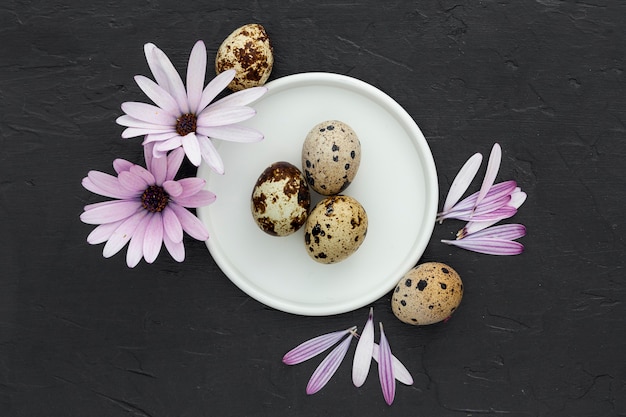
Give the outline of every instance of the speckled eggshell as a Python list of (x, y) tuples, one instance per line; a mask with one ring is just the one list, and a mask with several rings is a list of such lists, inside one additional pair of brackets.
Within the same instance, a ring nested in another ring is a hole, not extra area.
[(274, 236), (286, 236), (295, 232), (305, 224), (310, 207), (310, 193), (305, 179), (301, 171), (295, 166), (287, 162), (281, 161), (273, 164), (264, 170), (257, 180), (252, 192), (251, 203), (251, 209), (254, 220), (263, 231)]
[(218, 49), (215, 62), (215, 68), (217, 75), (229, 69), (236, 69), (236, 75), (227, 87), (233, 91), (237, 91), (252, 87), (261, 86), (267, 81), (271, 73), (274, 61), (273, 50), (267, 32), (261, 24), (247, 24), (233, 31), (223, 42)]
[(322, 195), (333, 195), (343, 192), (353, 181), (359, 168), (361, 157), (361, 145), (358, 137), (352, 128), (345, 123), (337, 120), (329, 120), (320, 123), (313, 127), (305, 138), (302, 149), (302, 165), (305, 176), (311, 188)]
[(436, 323), (449, 318), (458, 307), (462, 299), (463, 293), (463, 285), (459, 274), (452, 268), (446, 264), (435, 262), (428, 262), (417, 266), (409, 271), (398, 283), (393, 293), (391, 303), (393, 312), (398, 319), (405, 323), (413, 325), (427, 325)]
[(327, 197), (319, 202), (310, 213), (305, 228), (305, 244), (307, 252), (311, 258), (320, 263), (329, 264), (340, 262), (356, 252), (363, 242), (367, 233), (368, 221), (367, 215), (361, 204), (352, 197), (341, 195)]

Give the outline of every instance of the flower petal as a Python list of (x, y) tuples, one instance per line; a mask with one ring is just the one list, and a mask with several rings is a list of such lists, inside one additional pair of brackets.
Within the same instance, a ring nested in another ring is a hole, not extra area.
[(198, 115), (197, 121), (198, 127), (210, 127), (228, 125), (247, 120), (254, 116), (257, 112), (253, 108), (244, 106), (228, 107), (219, 108), (215, 110), (207, 109)]
[(85, 189), (102, 196), (121, 199), (129, 199), (137, 196), (137, 194), (129, 191), (121, 187), (118, 178), (112, 175), (97, 171), (89, 171), (87, 177), (82, 180), (82, 184)]
[[(392, 355), (392, 363), (394, 375), (397, 380), (402, 383), (406, 385), (412, 385), (414, 381), (411, 375), (406, 367), (396, 357)], [(379, 360), (380, 349), (378, 344), (374, 343), (373, 355), (373, 359), (378, 362)]]
[(142, 120), (137, 119), (127, 114), (120, 116), (116, 119), (116, 123), (122, 126), (133, 128), (137, 128), (137, 130), (153, 131), (157, 131), (174, 130), (174, 126), (170, 125), (160, 125)]
[[(496, 220), (482, 221), (478, 221), (472, 220), (467, 223), (462, 229), (457, 232), (457, 239), (463, 238), (463, 237), (474, 233), (484, 229), (497, 223), (502, 219), (494, 219)], [(527, 197), (526, 193), (516, 188), (516, 191), (511, 194), (511, 198), (507, 205), (519, 209), (525, 201)]]
[(155, 151), (162, 153), (166, 153), (170, 151), (181, 147), (183, 138), (177, 134), (176, 135), (166, 140), (159, 142), (155, 142)]
[(156, 105), (175, 117), (181, 114), (175, 99), (164, 89), (156, 83), (146, 77), (137, 74), (134, 79), (140, 88)]
[(236, 125), (228, 125), (224, 126), (204, 126), (206, 127), (199, 126), (196, 132), (211, 138), (235, 142), (246, 143), (251, 143), (260, 141), (264, 139), (264, 135), (258, 130), (244, 126)]
[(167, 169), (166, 180), (173, 180), (176, 176), (184, 158), (185, 154), (183, 148), (179, 148), (174, 150), (167, 155)]
[(479, 205), (488, 192), (492, 186), (494, 182), (498, 172), (500, 166), (501, 160), (501, 148), (499, 144), (495, 143), (492, 148), (489, 159), (485, 176), (482, 183), (481, 188), (477, 197), (476, 201), (474, 205), (475, 209)]
[(203, 189), (207, 182), (204, 179), (195, 177), (184, 178), (177, 181), (176, 182), (181, 186), (182, 190), (181, 194), (177, 195), (177, 197), (184, 198), (188, 197), (197, 193)]
[(120, 173), (118, 177), (120, 185), (135, 195), (141, 195), (148, 186), (148, 184), (144, 178), (130, 171), (125, 171)]
[(175, 100), (182, 115), (190, 112), (190, 110), (184, 85), (180, 76), (166, 54), (161, 50), (155, 47), (152, 52), (155, 61), (166, 80), (165, 85), (161, 81), (157, 81), (161, 87), (165, 89)]
[(499, 239), (466, 239), (454, 240), (442, 240), (443, 243), (459, 247), (467, 250), (485, 254), (496, 255), (517, 255), (523, 252), (524, 247), (521, 243), (514, 241)]
[(80, 216), (81, 221), (88, 224), (101, 224), (114, 222), (125, 219), (131, 216), (141, 209), (141, 204), (139, 201), (127, 200), (116, 200), (114, 201), (105, 202), (95, 207), (83, 212)]
[(348, 329), (332, 332), (318, 336), (304, 342), (292, 349), (284, 355), (282, 361), (288, 365), (293, 365), (301, 363), (323, 352), (334, 345), (346, 335), (356, 330), (356, 325)]
[(198, 113), (204, 110), (209, 104), (220, 92), (224, 90), (236, 75), (236, 70), (230, 69), (219, 74), (209, 82), (209, 83), (205, 88), (202, 94), (201, 100), (198, 106)]
[(380, 324), (379, 364), (378, 368), (379, 372), (379, 377), (384, 399), (388, 405), (392, 405), (395, 395), (395, 388), (396, 388), (392, 358), (392, 353), (389, 344), (385, 335), (382, 323)]
[(115, 230), (124, 220), (118, 220), (120, 221), (110, 223), (100, 224), (88, 235), (87, 240), (88, 243), (93, 245), (102, 243), (107, 241), (111, 236)]
[(474, 178), (479, 168), (482, 161), (482, 154), (476, 153), (466, 161), (466, 162), (459, 171), (452, 183), (443, 207), (443, 212), (447, 212), (458, 202), (460, 198), (465, 192)]
[(166, 207), (162, 212), (162, 217), (164, 233), (170, 239), (172, 243), (180, 243), (183, 239), (183, 230), (180, 222), (174, 211), (169, 208), (170, 207)]
[(168, 207), (174, 211), (178, 218), (184, 231), (193, 238), (202, 241), (209, 239), (209, 234), (205, 226), (198, 218), (185, 208), (173, 202), (169, 202)]
[(150, 143), (162, 143), (177, 137), (180, 138), (180, 136), (173, 128), (168, 131), (147, 133), (142, 144), (144, 146)]
[(159, 49), (152, 43), (148, 43), (144, 45), (144, 51), (147, 62), (152, 73), (158, 85), (164, 89), (169, 92), (169, 83), (167, 78), (157, 58), (155, 51)]
[(306, 394), (311, 395), (322, 389), (334, 374), (343, 360), (348, 350), (352, 337), (350, 334), (341, 343), (335, 347), (325, 359), (321, 362), (312, 375), (306, 387)]
[(184, 198), (176, 197), (171, 199), (181, 206), (188, 208), (196, 208), (205, 206), (213, 203), (216, 199), (216, 195), (212, 192), (208, 190), (202, 190), (197, 193)]
[(198, 135), (200, 146), (201, 151), (203, 160), (207, 163), (212, 170), (221, 175), (225, 172), (223, 163), (222, 159), (214, 145), (211, 139), (204, 136)]
[(143, 244), (147, 227), (151, 219), (151, 216), (144, 216), (141, 220), (134, 232), (129, 244), (127, 251), (126, 258), (127, 266), (131, 268), (135, 267), (143, 257)]
[(493, 226), (463, 237), (462, 239), (483, 239), (487, 238), (492, 239), (514, 240), (526, 236), (526, 229), (524, 225), (518, 224), (504, 224), (506, 225)]
[(148, 212), (144, 210), (141, 210), (128, 218), (118, 227), (107, 241), (103, 249), (103, 257), (108, 258), (114, 255), (122, 249), (131, 238), (136, 230), (137, 227), (143, 218), (147, 216)]
[(153, 174), (145, 168), (139, 165), (134, 165), (134, 166), (130, 168), (130, 172), (134, 174), (143, 178), (148, 185), (155, 185), (156, 181), (156, 180)]
[(124, 159), (118, 158), (113, 161), (113, 165), (114, 169), (118, 174), (123, 171), (128, 171), (132, 165), (135, 165), (133, 163)]
[(163, 241), (166, 248), (174, 260), (178, 262), (183, 262), (185, 258), (185, 250), (183, 241), (178, 242), (174, 242), (164, 233)]
[(357, 344), (353, 360), (352, 375), (353, 384), (357, 387), (363, 386), (369, 372), (373, 352), (374, 338), (373, 313), (373, 308), (370, 308), (368, 318)]
[(162, 130), (168, 127), (171, 129), (176, 123), (176, 117), (164, 110), (156, 106), (150, 104), (138, 102), (124, 102), (121, 106), (122, 110), (128, 115), (135, 119), (153, 124), (155, 129)]
[(208, 108), (212, 109), (216, 109), (221, 107), (236, 106), (245, 106), (255, 101), (265, 94), (268, 90), (267, 87), (252, 87), (230, 94), (211, 104)]
[(202, 155), (198, 141), (198, 139), (193, 132), (188, 134), (181, 139), (183, 148), (187, 157), (191, 163), (196, 166), (199, 166), (202, 160)]
[[(183, 191), (183, 189), (182, 185), (180, 185), (178, 181), (176, 181), (168, 180), (163, 183), (163, 187), (170, 197), (176, 197), (180, 195)], [(167, 159), (165, 158), (160, 158), (163, 159)]]
[(201, 41), (197, 41), (190, 54), (187, 71), (186, 85), (187, 89), (187, 97), (191, 113), (197, 114), (200, 110), (199, 106), (202, 96), (206, 71), (207, 55), (205, 44)]
[(150, 221), (147, 226), (143, 243), (143, 250), (144, 258), (147, 263), (152, 263), (156, 260), (161, 248), (163, 240), (163, 221), (161, 213), (157, 212), (152, 214)]
[(159, 186), (163, 185), (166, 180), (167, 168), (167, 158), (152, 158), (149, 164), (149, 170), (155, 178), (155, 184)]

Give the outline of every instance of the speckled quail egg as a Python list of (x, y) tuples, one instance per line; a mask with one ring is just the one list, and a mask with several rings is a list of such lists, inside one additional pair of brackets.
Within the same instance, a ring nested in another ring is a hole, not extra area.
[(263, 85), (268, 79), (272, 70), (274, 61), (273, 50), (267, 32), (261, 24), (247, 24), (236, 29), (225, 39), (218, 49), (215, 62), (215, 69), (217, 74), (230, 69), (236, 69), (236, 76), (227, 87), (235, 91)]
[(305, 138), (302, 149), (302, 164), (305, 176), (311, 188), (322, 195), (334, 195), (342, 192), (349, 186), (356, 176), (361, 160), (361, 145), (358, 137), (354, 130), (345, 123), (337, 120), (329, 120), (320, 123), (313, 127)]
[(305, 246), (310, 257), (319, 263), (328, 264), (340, 262), (356, 252), (363, 242), (367, 233), (368, 221), (367, 215), (361, 204), (352, 197), (340, 195), (323, 198), (314, 208), (309, 215), (305, 228)]
[(272, 236), (286, 236), (295, 232), (305, 224), (310, 207), (310, 192), (302, 172), (295, 166), (287, 162), (281, 161), (268, 166), (260, 175), (253, 189), (251, 200), (251, 209), (254, 220), (261, 229)]
[(413, 325), (426, 325), (435, 323), (445, 320), (450, 317), (460, 304), (464, 290), (460, 276), (455, 270), (446, 264), (435, 262), (427, 262), (413, 268), (401, 279), (395, 288), (391, 300), (392, 310), (396, 317), (403, 322)]

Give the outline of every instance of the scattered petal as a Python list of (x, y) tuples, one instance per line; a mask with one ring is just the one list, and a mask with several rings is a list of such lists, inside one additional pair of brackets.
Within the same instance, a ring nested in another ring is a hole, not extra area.
[[(396, 379), (400, 382), (406, 385), (412, 385), (414, 381), (410, 373), (407, 368), (403, 365), (398, 358), (392, 355), (392, 363), (394, 375)], [(379, 361), (379, 345), (376, 343), (374, 343), (373, 355), (373, 359), (377, 362)]]
[(522, 244), (515, 241), (500, 239), (492, 239), (488, 238), (484, 239), (473, 239), (463, 238), (465, 239), (453, 240), (443, 240), (441, 242), (479, 253), (494, 255), (517, 255), (522, 253), (524, 248)]
[(499, 144), (495, 143), (492, 148), (488, 162), (486, 173), (482, 183), (481, 188), (474, 204), (475, 209), (481, 202), (493, 185), (499, 169), (501, 161), (501, 148)]
[(395, 395), (395, 390), (396, 386), (392, 361), (392, 353), (387, 339), (385, 335), (382, 323), (380, 323), (380, 337), (378, 369), (379, 371), (379, 377), (384, 399), (388, 405), (392, 405)]
[(443, 207), (443, 211), (444, 213), (450, 210), (456, 204), (467, 189), (474, 178), (479, 168), (483, 158), (480, 153), (476, 153), (467, 160), (454, 179), (449, 191)]
[(346, 335), (356, 330), (356, 326), (354, 326), (345, 330), (337, 331), (318, 336), (302, 343), (291, 350), (284, 355), (282, 361), (288, 365), (294, 365), (305, 361), (323, 352), (334, 345)]
[(306, 387), (306, 393), (310, 395), (314, 394), (323, 388), (337, 370), (344, 358), (347, 352), (353, 335), (348, 335), (341, 343), (335, 347), (325, 359), (321, 362), (312, 375)]
[(363, 330), (359, 338), (356, 348), (353, 360), (352, 377), (353, 382), (356, 387), (362, 386), (366, 380), (368, 374), (373, 353), (374, 343), (373, 308), (370, 308), (369, 315)]

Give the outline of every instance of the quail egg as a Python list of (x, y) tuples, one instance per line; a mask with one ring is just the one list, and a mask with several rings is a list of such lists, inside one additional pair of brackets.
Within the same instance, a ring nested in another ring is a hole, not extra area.
[(319, 263), (328, 264), (340, 262), (356, 252), (363, 242), (367, 233), (368, 221), (367, 215), (361, 204), (352, 197), (340, 195), (323, 198), (314, 208), (309, 215), (305, 228), (305, 246), (310, 257)]
[(401, 279), (395, 288), (391, 301), (392, 310), (396, 317), (403, 322), (413, 325), (426, 325), (436, 323), (448, 319), (460, 304), (463, 294), (463, 284), (459, 275), (455, 270), (446, 264), (435, 262), (427, 262), (413, 268)]
[(251, 211), (256, 224), (265, 232), (274, 236), (286, 236), (295, 232), (305, 224), (310, 206), (310, 192), (302, 172), (295, 166), (287, 162), (281, 161), (273, 164), (266, 168), (258, 178), (254, 186), (251, 198)]
[(361, 160), (361, 147), (359, 139), (354, 130), (344, 122), (336, 120), (328, 120), (318, 124), (311, 129), (305, 139), (302, 149), (302, 164), (305, 176), (311, 188), (322, 195), (334, 195), (342, 192), (349, 186), (356, 176)]
[(215, 62), (215, 68), (217, 75), (229, 69), (236, 69), (236, 75), (228, 86), (231, 90), (236, 91), (263, 85), (268, 79), (272, 70), (274, 61), (273, 52), (269, 37), (264, 27), (259, 24), (247, 24), (236, 29), (225, 39), (218, 49)]

